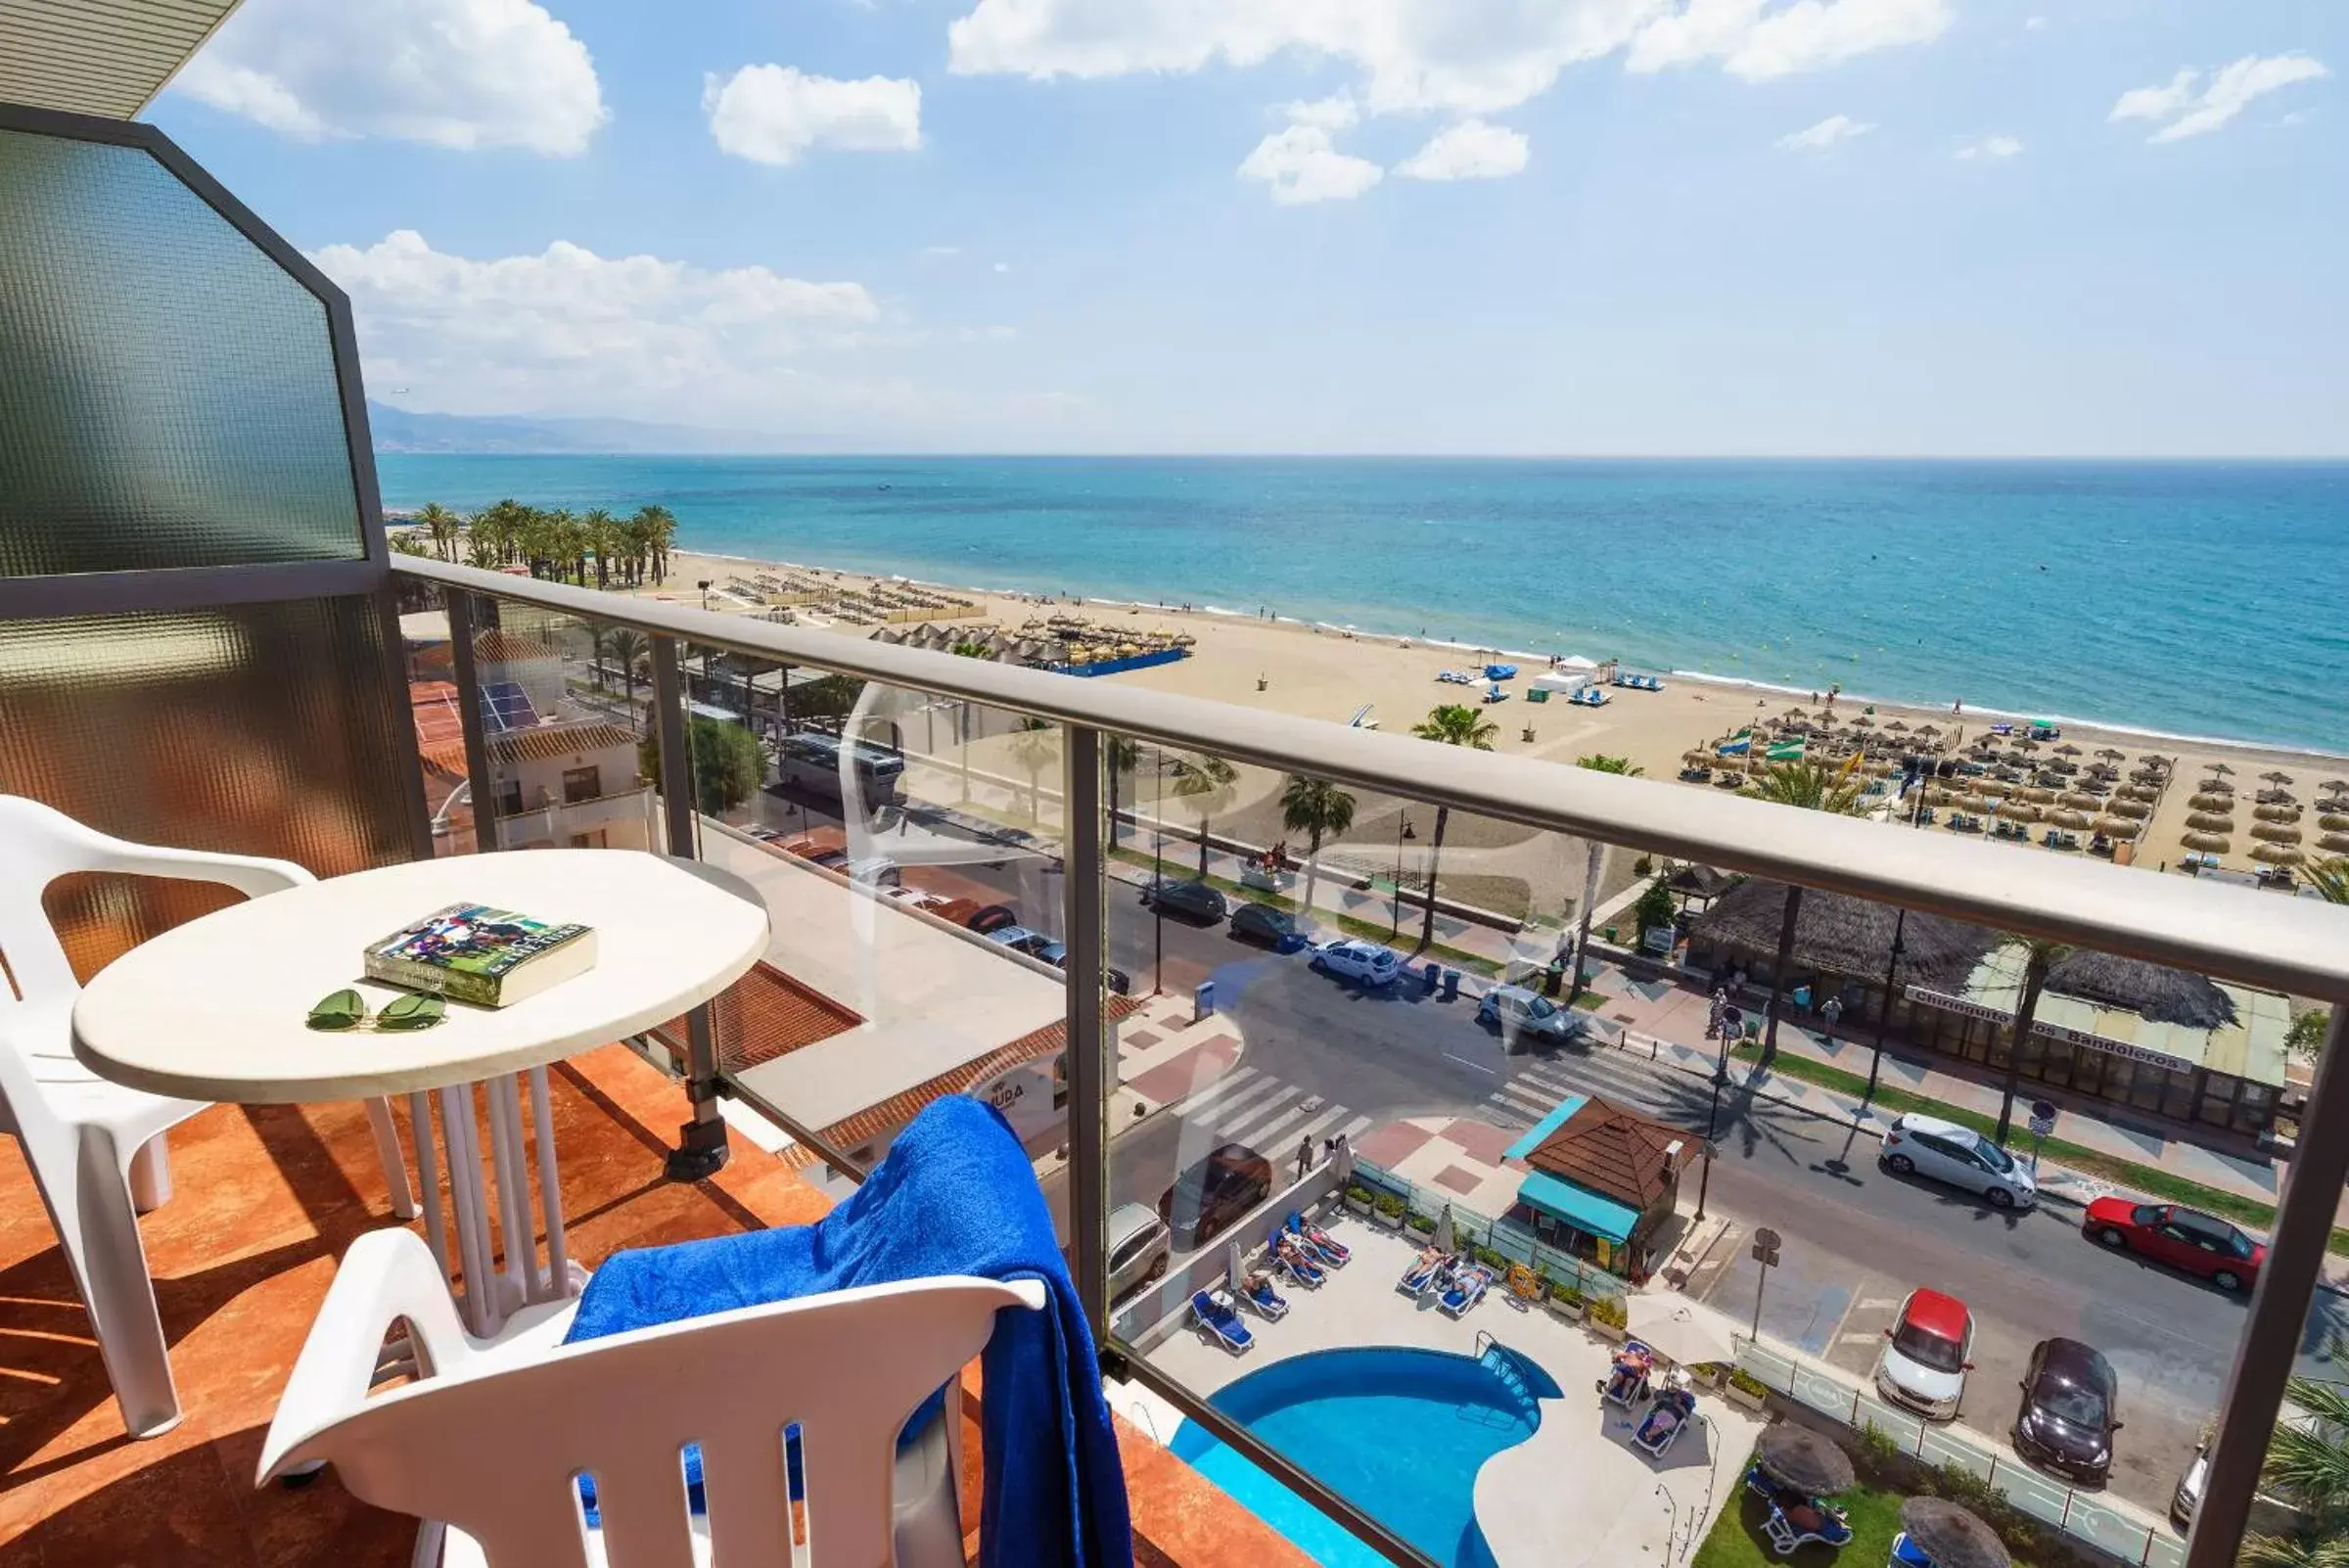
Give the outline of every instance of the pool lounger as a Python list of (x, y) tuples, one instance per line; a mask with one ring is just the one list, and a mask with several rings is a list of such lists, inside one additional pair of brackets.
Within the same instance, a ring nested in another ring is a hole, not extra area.
[(1477, 1305), (1493, 1281), (1493, 1274), (1480, 1265), (1471, 1265), (1455, 1271), (1452, 1282), (1440, 1301), (1443, 1311), (1456, 1318), (1462, 1316)]
[(1286, 1315), (1290, 1305), (1274, 1289), (1269, 1278), (1260, 1279), (1247, 1294), (1248, 1303), (1268, 1321), (1275, 1321)]
[(1415, 1259), (1405, 1269), (1398, 1283), (1398, 1291), (1415, 1298), (1424, 1293), (1443, 1271), (1451, 1260), (1448, 1256), (1424, 1264)]
[(1217, 1300), (1211, 1292), (1203, 1290), (1193, 1294), (1191, 1304), (1196, 1319), (1228, 1351), (1239, 1354), (1251, 1349), (1254, 1343), (1251, 1332), (1232, 1308)]
[(1308, 1252), (1301, 1242), (1281, 1231), (1274, 1231), (1272, 1241), (1273, 1258), (1295, 1282), (1308, 1288), (1317, 1288), (1325, 1281), (1326, 1273)]
[(1351, 1259), (1350, 1249), (1330, 1236), (1319, 1227), (1305, 1222), (1298, 1212), (1292, 1211), (1287, 1218), (1287, 1228), (1291, 1234), (1299, 1237), (1315, 1259), (1334, 1267), (1344, 1267)]
[(1662, 1458), (1681, 1433), (1695, 1419), (1696, 1404), (1694, 1396), (1684, 1389), (1669, 1389), (1659, 1395), (1635, 1430), (1633, 1439), (1634, 1445), (1654, 1457)]

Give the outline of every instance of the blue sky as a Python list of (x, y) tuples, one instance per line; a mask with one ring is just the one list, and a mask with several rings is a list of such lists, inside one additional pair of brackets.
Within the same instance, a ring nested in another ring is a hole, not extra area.
[(2338, 454), (2349, 452), (2348, 8), (2317, 0), (249, 0), (149, 115), (353, 293), (372, 394), (420, 411), (615, 416), (770, 433), (856, 449), (1726, 454)]

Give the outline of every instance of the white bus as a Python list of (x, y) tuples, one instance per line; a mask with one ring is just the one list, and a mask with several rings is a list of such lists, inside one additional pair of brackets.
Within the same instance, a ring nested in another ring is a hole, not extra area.
[(902, 804), (903, 758), (883, 749), (818, 732), (800, 732), (783, 737), (778, 746), (778, 769), (780, 781), (825, 799), (851, 804), (844, 799), (842, 772), (844, 750), (854, 774), (855, 805), (867, 813), (884, 805)]

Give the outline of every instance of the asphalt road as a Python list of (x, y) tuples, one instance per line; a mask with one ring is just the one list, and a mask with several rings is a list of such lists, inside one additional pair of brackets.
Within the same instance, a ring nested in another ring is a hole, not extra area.
[[(1781, 1261), (1762, 1292), (1762, 1326), (1771, 1336), (1865, 1376), (1908, 1290), (1928, 1284), (1967, 1302), (1978, 1334), (1962, 1416), (1969, 1426), (2002, 1436), (2011, 1428), (2028, 1352), (2045, 1337), (2077, 1337), (2103, 1351), (2123, 1379), (2113, 1490), (2156, 1508), (2165, 1504), (2220, 1394), (2245, 1316), (2241, 1298), (2089, 1243), (2069, 1208), (2002, 1214), (1969, 1195), (1879, 1171), (1872, 1136), (1733, 1089), (1723, 1101), (1706, 1205), (1741, 1227), (1707, 1259), (1689, 1288), (1741, 1321), (1754, 1314), (1756, 1266), (1746, 1254), (1745, 1233), (1766, 1224), (1782, 1235)], [(1605, 1044), (1511, 1054), (1474, 1019), (1473, 1001), (1432, 999), (1413, 984), (1372, 994), (1310, 971), (1302, 955), (1274, 956), (1169, 916), (1162, 925), (1122, 883), (1110, 890), (1110, 958), (1145, 991), (1162, 945), (1168, 990), (1182, 992), (1213, 977), (1219, 1007), (1242, 1026), (1250, 1092), (1210, 1090), (1117, 1136), (1112, 1153), (1111, 1201), (1154, 1204), (1181, 1167), (1228, 1139), (1250, 1143), (1277, 1166), (1293, 1157), (1301, 1106), (1333, 1105), (1377, 1124), (1407, 1115), (1462, 1115), (1523, 1127), (1568, 1092), (1595, 1093), (1702, 1133), (1712, 1114), (1710, 1082)], [(966, 879), (1015, 906), (1026, 922), (1058, 933), (1061, 891), (1056, 863), (1020, 853), (998, 866), (916, 873), (915, 881)], [(2332, 1334), (2349, 1332), (2349, 1303), (2322, 1294), (2302, 1345), (2304, 1368), (2342, 1375), (2325, 1354)]]

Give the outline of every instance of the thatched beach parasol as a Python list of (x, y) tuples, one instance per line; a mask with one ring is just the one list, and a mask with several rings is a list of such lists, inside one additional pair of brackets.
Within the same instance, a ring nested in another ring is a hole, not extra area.
[(2084, 754), (2082, 748), (2068, 742), (2055, 747), (2056, 755), (2067, 757), (2076, 757)]
[(1849, 1456), (1831, 1441), (1809, 1428), (1781, 1421), (1764, 1431), (1755, 1452), (1756, 1462), (1765, 1474), (1783, 1485), (1813, 1497), (1832, 1496), (1852, 1488), (1858, 1478)]
[(2279, 844), (2261, 844), (2250, 851), (2253, 858), (2272, 865), (2298, 865), (2305, 862), (2305, 853), (2297, 848)]
[(2189, 799), (2188, 805), (2193, 809), (2203, 811), (2233, 811), (2234, 805), (2234, 797), (2229, 793), (2214, 791), (2199, 791)]
[(2229, 765), (2221, 761), (2208, 764), (2210, 773), (2224, 777), (2233, 775), (2236, 771)]
[(2280, 770), (2272, 770), (2261, 775), (2261, 781), (2280, 786), (2294, 783), (2293, 775)]
[(1884, 727), (1889, 732), (1899, 732), (1906, 731), (1909, 727), (1905, 721), (1895, 718), (1888, 722)]
[(2185, 833), (2180, 841), (2187, 849), (2199, 852), (2225, 853), (2231, 851), (2231, 839), (2221, 834), (2196, 830)]
[(2040, 806), (2024, 801), (2010, 800), (2000, 807), (2000, 815), (2011, 821), (2033, 823), (2040, 821), (2043, 813)]
[(2092, 794), (2075, 790), (2066, 792), (2058, 796), (2058, 803), (2067, 807), (2078, 810), (2095, 811), (2103, 804), (2099, 798)]
[(2250, 831), (2252, 837), (2272, 844), (2296, 844), (2302, 841), (2303, 835), (2300, 829), (2291, 825), (2270, 822), (2258, 822), (2253, 825)]
[(2328, 832), (2319, 836), (2318, 845), (2320, 850), (2332, 854), (2349, 854), (2349, 832)]
[(2212, 832), (2227, 832), (2234, 830), (2234, 824), (2231, 816), (2219, 812), (2195, 811), (2187, 818), (2187, 826), (2197, 831)]
[(2327, 832), (2349, 833), (2349, 815), (2339, 811), (2327, 810), (2320, 815), (2318, 824), (2320, 828)]
[(2109, 836), (2126, 839), (2133, 839), (2139, 830), (2139, 824), (2129, 819), (2110, 814), (2096, 817), (2093, 824), (2094, 831)]
[(2253, 816), (2262, 821), (2280, 823), (2292, 823), (2298, 821), (2302, 813), (2298, 806), (2281, 803), (2273, 802), (2256, 806)]
[(1915, 1498), (1903, 1501), (1899, 1519), (1911, 1544), (1937, 1568), (2011, 1568), (2011, 1558), (1998, 1533), (1972, 1512), (1954, 1502), (1936, 1498)]
[(2115, 748), (2107, 747), (2098, 750), (2096, 755), (2100, 760), (2116, 762), (2126, 760), (2127, 754)]
[(2070, 829), (2084, 829), (2088, 827), (2091, 819), (2086, 813), (2076, 808), (2066, 807), (2054, 812), (2049, 819), (2055, 826)]
[(2148, 803), (2125, 796), (2110, 803), (2109, 808), (2112, 813), (2136, 821), (2142, 821), (2151, 816), (2153, 809)]
[(2158, 799), (2158, 791), (2148, 785), (2141, 783), (2132, 783), (2121, 787), (2118, 792), (2122, 799), (2150, 805)]

